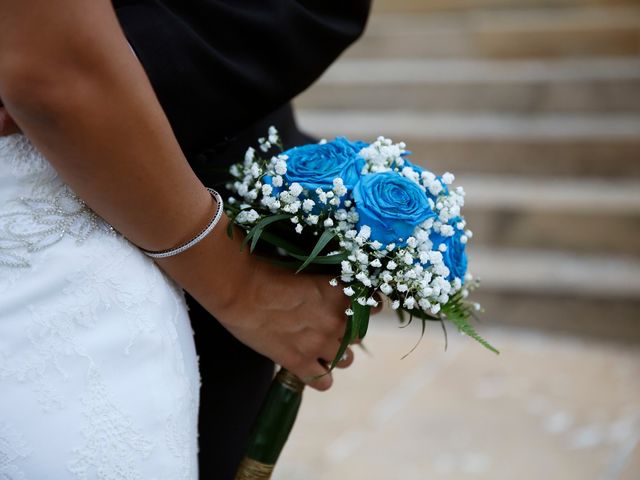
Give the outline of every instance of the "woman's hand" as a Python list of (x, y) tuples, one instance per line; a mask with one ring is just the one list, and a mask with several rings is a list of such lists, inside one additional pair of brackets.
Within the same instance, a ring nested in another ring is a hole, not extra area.
[[(332, 379), (326, 367), (336, 356), (346, 326), (345, 311), (350, 302), (340, 288), (329, 286), (329, 277), (305, 274), (296, 274), (258, 261), (249, 283), (240, 287), (235, 298), (220, 315), (220, 320), (231, 333), (246, 344), (272, 359), (315, 388), (325, 390), (331, 386)], [(350, 351), (346, 360), (340, 366), (344, 366), (353, 358)]]
[[(332, 385), (332, 379), (326, 367), (335, 357), (346, 327), (345, 312), (350, 303), (340, 287), (329, 286), (330, 277), (324, 275), (300, 274), (271, 265), (249, 254), (247, 247), (241, 251), (241, 236), (237, 230), (232, 240), (228, 237), (224, 228), (229, 220), (225, 217), (216, 229), (200, 243), (180, 255), (159, 260), (158, 264), (179, 283), (190, 285), (189, 293), (219, 320), (221, 324), (243, 343), (291, 371), (313, 388), (324, 391)], [(353, 363), (353, 352), (349, 349), (338, 367), (343, 368)]]

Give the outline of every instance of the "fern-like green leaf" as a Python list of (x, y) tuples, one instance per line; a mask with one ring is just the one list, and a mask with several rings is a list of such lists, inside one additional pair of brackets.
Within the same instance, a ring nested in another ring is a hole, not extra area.
[(499, 354), (499, 351), (485, 340), (484, 338), (479, 335), (473, 327), (463, 315), (454, 315), (452, 316), (448, 316), (448, 320), (455, 324), (459, 331), (472, 338), (478, 342), (486, 348), (492, 351), (497, 354)]

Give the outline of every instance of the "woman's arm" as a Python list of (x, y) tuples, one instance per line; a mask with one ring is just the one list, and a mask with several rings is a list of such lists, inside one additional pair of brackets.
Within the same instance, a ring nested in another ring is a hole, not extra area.
[[(0, 45), (0, 97), (20, 128), (46, 156), (61, 176), (89, 206), (135, 244), (150, 250), (158, 250), (175, 246), (189, 239), (207, 223), (213, 212), (212, 199), (186, 162), (145, 74), (129, 48), (108, 0), (57, 0), (0, 0), (2, 41)], [(337, 350), (343, 327), (343, 314), (346, 303), (339, 289), (331, 289), (325, 277), (292, 274), (261, 263), (239, 249), (238, 239), (232, 241), (224, 234), (224, 221), (206, 239), (185, 253), (158, 262), (161, 267), (225, 325), (241, 341), (302, 377), (310, 378), (325, 372), (316, 359), (331, 359)], [(326, 390), (332, 382), (329, 375), (311, 382), (313, 387)]]

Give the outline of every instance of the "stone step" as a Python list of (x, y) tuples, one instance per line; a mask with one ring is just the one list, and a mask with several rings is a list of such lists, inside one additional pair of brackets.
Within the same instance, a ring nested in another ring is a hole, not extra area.
[(574, 8), (558, 9), (548, 8), (527, 10), (479, 11), (452, 13), (416, 14), (380, 14), (372, 16), (366, 34), (346, 54), (351, 58), (525, 58), (583, 56), (640, 55), (640, 8), (636, 5), (601, 8)]
[(414, 12), (429, 13), (445, 11), (456, 11), (502, 9), (545, 7), (552, 8), (607, 6), (618, 5), (637, 5), (637, 0), (376, 0), (373, 5), (375, 13), (380, 12)]
[(606, 255), (584, 255), (568, 252), (469, 246), (469, 268), (481, 281), (481, 288), (473, 293), (473, 299), (481, 304), (485, 311), (480, 317), (482, 322), (490, 325), (521, 326), (544, 330), (611, 339), (623, 339), (636, 342), (640, 341), (640, 261), (638, 257)]
[(476, 278), (480, 278), (482, 290), (494, 292), (560, 296), (576, 298), (633, 300), (640, 300), (640, 259), (631, 256), (597, 255), (583, 255), (569, 252), (523, 249), (474, 247), (470, 245), (469, 252), (470, 269)]
[(630, 57), (498, 61), (494, 60), (364, 59), (344, 59), (332, 66), (315, 85), (296, 100), (297, 105), (303, 108), (378, 110), (385, 109), (444, 111), (567, 112), (640, 112), (640, 57)]
[(425, 162), (436, 172), (450, 170), (460, 175), (465, 173), (579, 177), (640, 178), (640, 115), (572, 115), (550, 114), (525, 116), (500, 114), (422, 113), (399, 111), (359, 111), (299, 110), (298, 115), (301, 127), (313, 135), (331, 138), (337, 135), (344, 135), (354, 139), (371, 140), (381, 134), (406, 143), (416, 161)]
[(463, 212), (474, 235), (470, 246), (501, 248), (529, 248), (570, 251), (576, 253), (610, 253), (640, 256), (640, 181), (615, 181), (536, 180), (520, 177), (496, 176), (460, 176), (455, 183), (464, 187), (467, 195)]

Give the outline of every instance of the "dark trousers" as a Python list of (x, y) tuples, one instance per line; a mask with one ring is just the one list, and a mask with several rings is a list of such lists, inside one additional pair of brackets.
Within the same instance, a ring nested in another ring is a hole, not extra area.
[[(244, 455), (251, 428), (273, 376), (274, 366), (270, 360), (248, 348), (237, 340), (191, 297), (187, 296), (202, 380), (200, 398), (199, 435), (200, 480), (233, 480), (238, 465)], [(298, 131), (290, 105), (286, 105), (233, 138), (217, 143), (190, 159), (191, 165), (205, 185), (216, 188), (225, 197), (224, 183), (228, 178), (226, 172), (231, 164), (242, 160), (248, 146), (257, 146), (257, 138), (266, 136), (269, 125), (277, 126), (286, 147), (307, 143), (314, 140)]]

